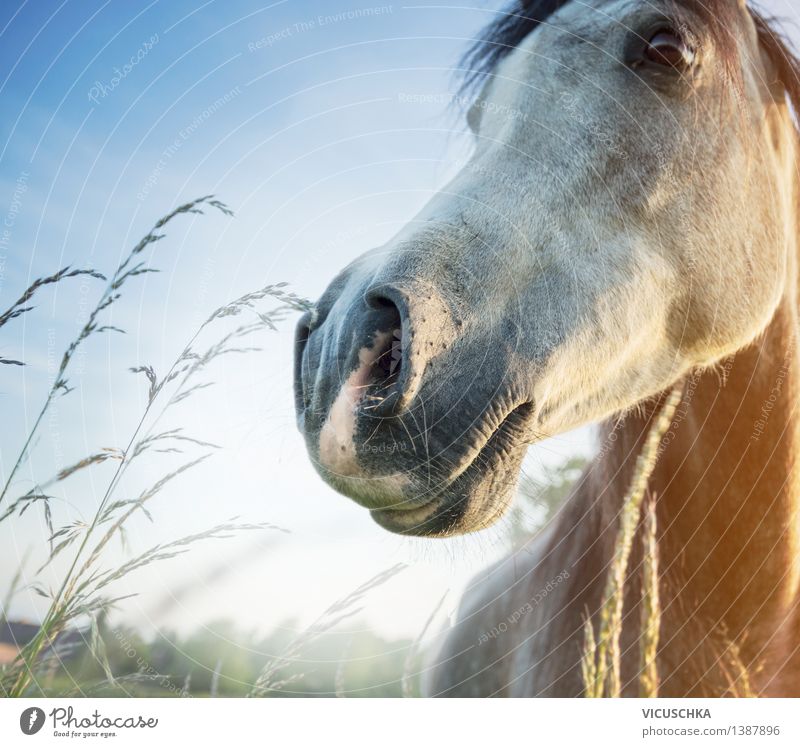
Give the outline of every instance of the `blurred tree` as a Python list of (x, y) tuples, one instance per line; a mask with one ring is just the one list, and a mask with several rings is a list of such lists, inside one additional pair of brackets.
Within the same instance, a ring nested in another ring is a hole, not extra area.
[(554, 467), (544, 467), (542, 475), (539, 479), (524, 475), (521, 481), (517, 498), (511, 512), (511, 541), (515, 548), (523, 544), (552, 519), (562, 505), (589, 464), (588, 460), (582, 456), (575, 456)]

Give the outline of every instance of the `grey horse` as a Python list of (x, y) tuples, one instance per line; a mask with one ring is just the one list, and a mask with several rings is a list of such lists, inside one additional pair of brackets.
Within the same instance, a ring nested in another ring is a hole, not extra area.
[[(467, 119), (476, 139), (468, 165), (391, 242), (360, 257), (339, 274), (297, 328), (295, 394), (298, 422), (316, 469), (330, 485), (367, 508), (379, 526), (398, 533), (441, 537), (481, 529), (503, 514), (515, 492), (521, 462), (530, 444), (585, 424), (601, 422), (598, 455), (554, 520), (523, 547), (469, 587), (455, 622), (428, 671), (427, 688), (431, 695), (579, 696), (583, 691), (580, 663), (586, 617), (595, 624), (622, 504), (647, 429), (672, 386), (683, 386), (683, 398), (648, 485), (657, 507), (662, 613), (658, 659), (661, 695), (800, 695), (800, 550), (797, 389), (799, 142), (792, 105), (800, 104), (800, 64), (764, 18), (738, 0), (518, 0), (490, 26), (467, 58), (476, 95)], [(637, 693), (640, 553), (635, 549), (629, 568), (622, 641), (623, 694)]]

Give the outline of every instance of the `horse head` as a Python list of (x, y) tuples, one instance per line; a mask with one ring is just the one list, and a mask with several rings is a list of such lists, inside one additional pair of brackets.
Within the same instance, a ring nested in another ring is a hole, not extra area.
[(481, 84), (467, 118), (475, 137), (474, 153), (463, 169), (392, 241), (358, 258), (338, 275), (299, 325), (296, 341), (295, 396), (298, 422), (317, 470), (330, 485), (367, 508), (382, 527), (402, 534), (444, 535), (480, 529), (501, 515), (513, 494), (523, 456), (532, 442), (623, 412), (667, 388), (693, 369), (709, 367), (753, 341), (764, 329), (795, 276), (797, 136), (786, 98), (788, 61), (765, 23), (738, 0), (588, 0), (522, 0), (495, 22), (470, 58)]

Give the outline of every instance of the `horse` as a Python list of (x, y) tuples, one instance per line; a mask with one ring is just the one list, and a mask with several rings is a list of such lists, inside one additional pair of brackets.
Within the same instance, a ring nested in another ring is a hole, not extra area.
[[(474, 151), (464, 168), (387, 244), (364, 254), (342, 270), (297, 327), (294, 397), (298, 421), (314, 466), (328, 484), (366, 508), (381, 527), (400, 534), (441, 538), (490, 526), (509, 507), (528, 445), (587, 424), (599, 423), (597, 455), (553, 520), (526, 544), (468, 585), (454, 621), (426, 672), (426, 693), (433, 696), (579, 696), (587, 694), (580, 670), (587, 622), (596, 631), (623, 500), (651, 424), (676, 386), (681, 398), (647, 483), (648, 500), (655, 502), (661, 609), (657, 659), (660, 696), (800, 696), (800, 522), (798, 381), (800, 155), (796, 113), (800, 100), (800, 64), (771, 22), (741, 0), (517, 0), (490, 25), (466, 57)], [(637, 539), (628, 565), (620, 646), (621, 695), (638, 694), (642, 550)]]

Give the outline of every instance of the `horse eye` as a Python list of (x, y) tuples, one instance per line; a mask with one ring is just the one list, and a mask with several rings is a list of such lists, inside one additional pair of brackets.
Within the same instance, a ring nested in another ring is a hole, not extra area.
[(645, 48), (644, 55), (646, 59), (661, 66), (683, 69), (690, 67), (695, 58), (695, 52), (676, 32), (669, 30), (663, 30), (656, 33), (650, 40)]

